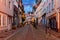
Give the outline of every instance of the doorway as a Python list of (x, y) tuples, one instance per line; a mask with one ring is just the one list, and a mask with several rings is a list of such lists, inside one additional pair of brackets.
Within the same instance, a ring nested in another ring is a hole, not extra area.
[(49, 20), (50, 28), (55, 31), (57, 31), (57, 24), (56, 17), (51, 18)]

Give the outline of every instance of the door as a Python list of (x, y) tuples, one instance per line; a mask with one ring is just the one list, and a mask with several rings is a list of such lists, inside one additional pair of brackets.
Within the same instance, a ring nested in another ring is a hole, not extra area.
[(57, 24), (56, 17), (52, 17), (54, 18), (49, 19), (50, 28), (55, 31), (57, 31)]

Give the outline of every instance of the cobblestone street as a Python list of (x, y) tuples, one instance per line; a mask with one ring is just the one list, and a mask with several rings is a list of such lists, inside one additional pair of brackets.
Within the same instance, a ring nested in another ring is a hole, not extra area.
[(9, 40), (57, 40), (51, 37), (51, 36), (46, 34), (44, 29), (40, 28), (43, 26), (37, 28), (36, 30), (32, 25), (26, 25), (25, 27), (20, 30), (17, 34), (8, 39)]
[(0, 40), (60, 40), (60, 0), (0, 0)]

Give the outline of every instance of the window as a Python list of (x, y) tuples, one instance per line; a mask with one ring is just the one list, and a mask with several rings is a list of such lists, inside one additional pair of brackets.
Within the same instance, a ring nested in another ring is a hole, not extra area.
[(9, 17), (8, 16), (9, 20), (9, 24), (11, 24), (11, 18)]
[(49, 11), (49, 6), (47, 6), (47, 14)]
[(6, 4), (6, 0), (5, 1), (5, 6)]
[(49, 13), (51, 8), (50, 6), (50, 2), (49, 4)]
[(3, 25), (6, 25), (6, 16), (3, 16)]
[(47, 6), (46, 8), (46, 15), (47, 13)]
[(11, 2), (9, 0), (9, 7), (10, 9), (10, 4)]
[(48, 4), (48, 14), (50, 9), (50, 8)]
[(1, 24), (1, 14), (0, 16), (0, 26)]
[(54, 7), (54, 0), (52, 0), (52, 10)]

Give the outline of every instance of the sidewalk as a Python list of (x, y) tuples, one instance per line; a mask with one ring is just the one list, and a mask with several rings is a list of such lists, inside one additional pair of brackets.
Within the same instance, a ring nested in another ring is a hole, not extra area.
[(21, 29), (19, 28), (15, 29), (17, 30), (12, 30), (5, 32), (1, 32), (0, 35), (0, 40), (4, 40), (12, 36), (13, 36), (13, 34), (17, 32), (17, 31)]
[(58, 40), (60, 40), (60, 33), (52, 30), (50, 29), (46, 29), (48, 30), (47, 33), (53, 37)]
[[(48, 40), (60, 40), (60, 33), (56, 32), (52, 30), (47, 28), (47, 30), (46, 30), (46, 26), (45, 25), (42, 25), (41, 24), (38, 26), (38, 29), (40, 30), (41, 28), (43, 31), (45, 31), (45, 33), (47, 35), (47, 38)], [(47, 32), (47, 33), (46, 32)]]

